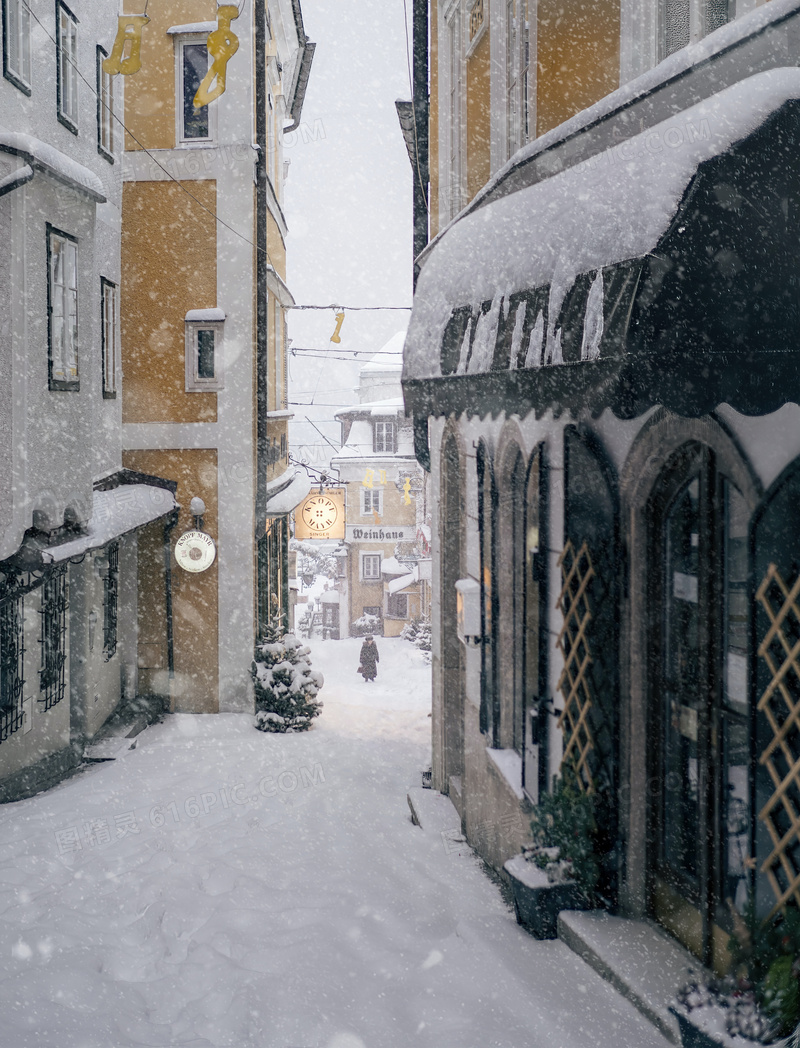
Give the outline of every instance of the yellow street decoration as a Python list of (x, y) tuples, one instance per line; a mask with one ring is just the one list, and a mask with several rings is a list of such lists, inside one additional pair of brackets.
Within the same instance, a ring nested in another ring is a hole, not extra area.
[(387, 474), (385, 469), (379, 469), (379, 483), (384, 486), (387, 482)]
[[(118, 28), (111, 54), (103, 60), (102, 67), (104, 72), (112, 76), (117, 74), (130, 75), (139, 71), (141, 67), (141, 45), (143, 28), (151, 20), (145, 15), (123, 15), (118, 17)], [(122, 58), (126, 48), (129, 48), (127, 57)]]
[(205, 106), (223, 94), (226, 88), (226, 72), (227, 64), (239, 48), (239, 39), (231, 29), (231, 21), (239, 17), (239, 9), (234, 5), (222, 5), (217, 10), (217, 29), (210, 33), (207, 40), (208, 51), (214, 60), (198, 89), (194, 99), (194, 108), (197, 109)]
[(334, 334), (331, 336), (330, 341), (337, 344), (341, 342), (340, 333), (345, 316), (344, 312), (336, 312), (336, 328)]
[(373, 488), (374, 470), (369, 467), (366, 471), (363, 483), (364, 488)]
[(404, 497), (404, 505), (410, 505), (411, 503), (410, 491), (411, 487), (411, 481), (410, 477), (406, 477), (403, 487)]

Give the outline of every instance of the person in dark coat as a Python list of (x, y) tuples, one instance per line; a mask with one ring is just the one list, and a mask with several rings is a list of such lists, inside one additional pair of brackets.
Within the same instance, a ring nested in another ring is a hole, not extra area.
[(371, 635), (366, 637), (361, 649), (359, 671), (368, 683), (375, 680), (377, 673), (377, 663), (379, 660), (379, 653)]

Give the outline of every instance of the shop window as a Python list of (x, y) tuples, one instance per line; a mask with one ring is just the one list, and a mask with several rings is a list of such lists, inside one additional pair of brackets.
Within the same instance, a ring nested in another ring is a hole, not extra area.
[(62, 567), (55, 570), (47, 576), (42, 586), (41, 607), (41, 654), (40, 687), (43, 697), (38, 700), (45, 710), (49, 710), (64, 699), (66, 683), (65, 665), (66, 661), (66, 622), (67, 602), (66, 569)]
[(206, 106), (195, 109), (194, 99), (198, 90), (208, 71), (209, 65), (209, 54), (205, 38), (198, 35), (179, 39), (177, 43), (177, 84), (178, 104), (176, 108), (178, 120), (178, 139), (180, 143), (197, 143), (210, 142), (213, 138), (212, 115), (212, 107)]
[(381, 421), (374, 423), (373, 432), (373, 452), (377, 454), (395, 454), (397, 449), (396, 432), (396, 423), (392, 421)]
[(381, 579), (381, 566), (382, 558), (381, 554), (362, 554), (361, 563), (361, 579), (367, 581), (376, 581)]
[(113, 164), (114, 134), (113, 97), (114, 79), (111, 75), (104, 71), (102, 63), (108, 56), (106, 51), (99, 44), (96, 51), (96, 82), (97, 104), (97, 142), (98, 152)]
[(394, 594), (389, 594), (387, 600), (387, 618), (404, 619), (408, 618), (408, 596), (404, 593), (396, 593)]
[(31, 91), (31, 73), (30, 12), (27, 0), (3, 0), (3, 69), (5, 78), (30, 97)]
[(23, 640), (23, 596), (16, 595), (6, 597), (0, 604), (0, 743), (22, 727), (24, 720), (23, 701), (23, 657), (24, 653)]
[(78, 358), (78, 315), (77, 304), (78, 256), (76, 239), (47, 225), (48, 245), (48, 281), (49, 389), (62, 391), (79, 389)]
[(78, 134), (78, 82), (77, 19), (65, 4), (58, 2), (57, 7), (57, 106), (58, 120), (74, 133)]
[(101, 334), (103, 397), (107, 399), (116, 399), (116, 379), (118, 356), (118, 337), (117, 332), (118, 294), (116, 285), (101, 277)]
[(383, 515), (383, 494), (382, 490), (374, 488), (367, 488), (361, 487), (361, 516), (376, 514)]

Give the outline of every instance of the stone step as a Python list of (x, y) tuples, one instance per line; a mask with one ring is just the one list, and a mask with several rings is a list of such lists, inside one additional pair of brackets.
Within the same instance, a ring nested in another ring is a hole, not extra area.
[(84, 760), (91, 761), (107, 761), (114, 760), (126, 752), (136, 747), (137, 739), (128, 737), (108, 737), (93, 741), (86, 748), (84, 752)]
[(434, 790), (420, 787), (411, 787), (408, 792), (407, 797), (413, 823), (424, 830), (436, 833), (460, 831), (461, 827), (461, 821), (460, 816), (450, 798)]
[(668, 1009), (678, 989), (688, 981), (691, 972), (701, 973), (703, 965), (680, 945), (650, 921), (615, 916), (599, 911), (584, 912), (564, 911), (558, 916), (558, 937), (628, 1000), (673, 1044), (681, 1044), (677, 1021)]

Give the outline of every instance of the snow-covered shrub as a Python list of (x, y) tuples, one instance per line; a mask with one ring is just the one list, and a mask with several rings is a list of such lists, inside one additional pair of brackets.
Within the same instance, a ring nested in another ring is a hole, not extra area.
[(364, 614), (351, 623), (351, 636), (357, 637), (380, 633), (380, 618), (370, 614)]
[(414, 643), (417, 648), (424, 652), (429, 652), (432, 650), (431, 635), (431, 625), (429, 621), (423, 620), (418, 623)]
[(531, 818), (531, 830), (535, 846), (523, 851), (524, 857), (546, 871), (550, 883), (576, 882), (588, 897), (592, 897), (597, 887), (600, 873), (595, 847), (596, 826), (593, 796), (580, 790), (573, 776), (556, 780), (552, 794), (542, 794)]
[(269, 625), (264, 641), (258, 644), (251, 671), (255, 687), (256, 710), (255, 725), (261, 731), (282, 733), (303, 731), (309, 728), (313, 719), (320, 714), (323, 703), (316, 697), (324, 684), (322, 673), (312, 669), (309, 657), (310, 649), (277, 622)]
[(420, 619), (413, 619), (405, 624), (400, 634), (401, 639), (414, 643), (416, 638)]

